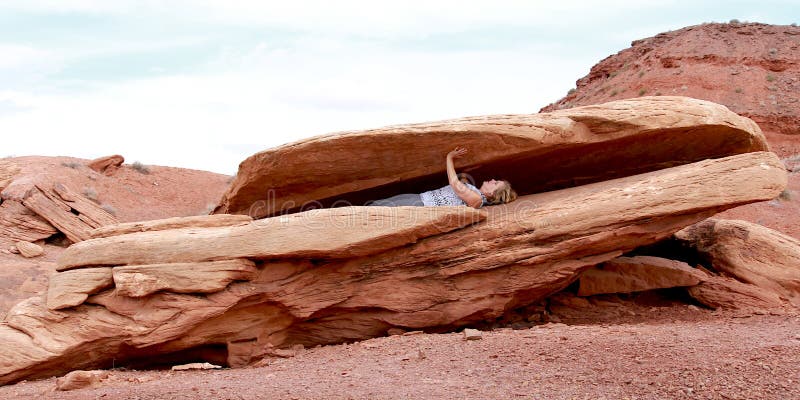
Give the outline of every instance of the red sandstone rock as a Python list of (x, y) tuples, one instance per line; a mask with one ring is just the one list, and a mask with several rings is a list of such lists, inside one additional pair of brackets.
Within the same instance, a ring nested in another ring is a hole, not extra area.
[(800, 154), (800, 87), (800, 48), (797, 44), (800, 27), (749, 23), (730, 24), (722, 23), (709, 23), (661, 33), (653, 37), (633, 41), (630, 47), (606, 58), (591, 68), (589, 74), (576, 82), (576, 89), (565, 97), (542, 109), (544, 112), (648, 95), (685, 96), (712, 101), (726, 106), (736, 113), (753, 119), (763, 130), (773, 150), (781, 157)]
[(580, 284), (578, 292), (578, 296), (589, 296), (598, 294), (627, 293), (664, 288), (691, 286), (697, 285), (707, 277), (705, 273), (683, 262), (656, 257), (644, 256), (622, 257), (611, 260), (584, 272), (579, 279)]
[(44, 249), (40, 246), (36, 244), (28, 242), (22, 241), (18, 241), (15, 245), (17, 249), (21, 255), (27, 258), (31, 258), (40, 256), (44, 253)]
[(749, 312), (784, 310), (786, 303), (774, 292), (766, 291), (754, 285), (740, 282), (733, 278), (714, 276), (707, 279), (698, 285), (688, 289), (688, 293), (697, 300), (708, 307), (737, 310)]
[(23, 204), (49, 222), (74, 242), (79, 242), (90, 238), (92, 230), (101, 226), (117, 224), (117, 220), (114, 216), (92, 201), (61, 184), (56, 184), (51, 187), (43, 186), (36, 186), (25, 198)]
[(238, 173), (215, 213), (247, 214), (256, 218), (318, 206), (330, 207), (339, 204), (363, 205), (366, 201), (406, 192), (418, 192), (446, 185), (444, 156), (457, 144), (472, 150), (463, 158), (457, 160), (457, 168), (479, 179), (501, 177), (510, 180), (519, 194), (537, 193), (630, 175), (721, 156), (766, 150), (767, 146), (759, 129), (751, 120), (738, 116), (719, 104), (679, 97), (650, 97), (559, 111), (547, 114), (481, 116), (431, 123), (394, 126), (378, 129), (321, 136), (274, 148), (254, 155), (242, 162)]
[(760, 289), (762, 293), (772, 293), (800, 307), (800, 241), (776, 231), (745, 221), (710, 219), (683, 229), (675, 234), (676, 238), (685, 242), (709, 260), (714, 269), (734, 277), (740, 281), (754, 285)]
[(56, 310), (76, 306), (82, 304), (88, 297), (88, 295), (96, 293), (102, 290), (113, 286), (112, 269), (107, 267), (102, 268), (90, 268), (56, 273), (51, 275), (47, 292), (47, 307), (52, 310)]
[[(798, 43), (800, 27), (746, 23), (727, 24), (711, 23), (687, 27), (632, 42), (631, 47), (609, 56), (592, 67), (588, 75), (577, 80), (575, 90), (540, 111), (544, 112), (644, 96), (687, 96), (723, 104), (736, 113), (753, 119), (763, 131), (772, 151), (787, 160), (798, 159), (800, 155), (800, 54)], [(790, 177), (787, 193), (778, 201), (770, 203), (756, 203), (732, 209), (717, 217), (727, 219), (743, 219), (763, 225), (800, 239), (800, 173), (794, 173)]]
[[(0, 319), (15, 304), (31, 296), (46, 293), (48, 277), (54, 270), (55, 261), (69, 242), (50, 223), (22, 204), (25, 195), (38, 185), (51, 188), (54, 182), (60, 182), (78, 192), (97, 192), (98, 205), (106, 211), (112, 212), (119, 221), (130, 222), (207, 213), (208, 207), (216, 203), (227, 186), (230, 177), (208, 172), (168, 167), (150, 166), (150, 175), (143, 175), (129, 168), (121, 168), (112, 176), (106, 176), (86, 168), (87, 160), (65, 157), (46, 157), (28, 156), (0, 160), (0, 273)], [(40, 243), (44, 239), (48, 240), (44, 243), (45, 255), (32, 259), (27, 259), (7, 251), (17, 241)]]
[(107, 378), (109, 375), (108, 371), (73, 371), (63, 377), (57, 379), (56, 384), (56, 389), (60, 391), (67, 391), (96, 386), (102, 381)]
[[(161, 290), (177, 293), (211, 293), (220, 291), (236, 280), (246, 281), (255, 276), (258, 271), (252, 261), (241, 259), (234, 260), (188, 263), (125, 266), (113, 268), (113, 279), (116, 293), (125, 296), (142, 297)], [(84, 269), (91, 270), (96, 268)]]
[(12, 200), (5, 200), (0, 205), (0, 243), (4, 242), (9, 243), (18, 241), (33, 242), (50, 237), (58, 232), (50, 223), (26, 207), (20, 202)]
[[(610, 153), (645, 144), (662, 135), (665, 142), (697, 141), (696, 156), (735, 154), (690, 163), (683, 148), (661, 147), (658, 157), (679, 165), (614, 179), (597, 175), (597, 182), (540, 193), (524, 193), (516, 203), (479, 210), (467, 208), (414, 208), (347, 207), (307, 211), (232, 227), (184, 228), (93, 239), (70, 246), (59, 262), (62, 269), (92, 270), (98, 266), (249, 258), (259, 270), (249, 281), (233, 282), (221, 291), (204, 295), (161, 292), (133, 299), (110, 289), (89, 297), (81, 306), (51, 312), (37, 297), (19, 303), (0, 326), (0, 339), (7, 345), (0, 350), (0, 383), (51, 375), (60, 371), (165, 354), (173, 354), (200, 347), (209, 352), (222, 348), (216, 355), (235, 365), (270, 348), (336, 343), (384, 335), (390, 328), (446, 330), (498, 316), (507, 310), (538, 301), (567, 287), (587, 268), (662, 239), (727, 207), (776, 197), (786, 186), (786, 171), (773, 153), (747, 151), (761, 147), (757, 127), (715, 106), (683, 99), (660, 99), (661, 105), (691, 104), (691, 113), (662, 107), (657, 114), (649, 100), (588, 108), (573, 114), (561, 135), (544, 135), (552, 142), (596, 135), (625, 136), (627, 141), (610, 146)], [(522, 126), (513, 136), (500, 125), (498, 134), (479, 136), (491, 144), (499, 136), (508, 143), (527, 144)], [(568, 171), (572, 152), (552, 155)], [(318, 188), (345, 178), (329, 175), (315, 180)], [(291, 146), (285, 146), (285, 160), (301, 159)], [(643, 116), (637, 123), (636, 105), (663, 127)], [(600, 170), (599, 166), (582, 165), (572, 172)], [(327, 138), (329, 147), (337, 149), (336, 138)], [(469, 218), (452, 219), (456, 209)]]
[(247, 224), (253, 219), (245, 215), (234, 215), (220, 214), (218, 215), (210, 215), (183, 217), (176, 217), (167, 219), (126, 223), (105, 226), (98, 228), (91, 232), (91, 237), (94, 238), (117, 236), (130, 233), (154, 231), (176, 229), (190, 227), (215, 227), (241, 225)]
[(91, 161), (88, 165), (88, 167), (95, 171), (103, 174), (109, 176), (114, 174), (118, 170), (125, 160), (123, 156), (119, 155), (112, 155), (110, 156), (102, 157)]

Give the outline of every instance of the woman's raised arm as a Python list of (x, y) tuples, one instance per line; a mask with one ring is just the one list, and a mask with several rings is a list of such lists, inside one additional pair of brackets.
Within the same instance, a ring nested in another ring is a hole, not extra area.
[(449, 183), (456, 194), (460, 198), (469, 206), (475, 208), (480, 208), (483, 203), (481, 196), (477, 193), (470, 189), (462, 182), (458, 178), (456, 171), (455, 171), (453, 159), (461, 156), (467, 153), (466, 149), (462, 147), (458, 147), (447, 154), (446, 161), (446, 167)]

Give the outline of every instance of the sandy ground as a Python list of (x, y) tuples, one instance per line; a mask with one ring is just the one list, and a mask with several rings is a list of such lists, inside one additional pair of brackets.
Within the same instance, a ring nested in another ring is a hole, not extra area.
[(273, 359), (264, 367), (231, 370), (175, 372), (169, 371), (115, 371), (97, 387), (66, 392), (55, 392), (55, 378), (32, 382), (24, 382), (0, 388), (0, 399), (175, 399), (198, 398), (221, 399), (627, 399), (800, 399), (800, 315), (761, 315), (746, 317), (677, 305), (664, 308), (652, 307), (648, 313), (633, 315), (617, 323), (562, 324), (550, 323), (520, 330), (505, 328), (483, 333), (482, 340), (466, 341), (461, 333), (437, 334), (416, 334), (378, 338), (356, 343), (307, 349), (292, 359)]

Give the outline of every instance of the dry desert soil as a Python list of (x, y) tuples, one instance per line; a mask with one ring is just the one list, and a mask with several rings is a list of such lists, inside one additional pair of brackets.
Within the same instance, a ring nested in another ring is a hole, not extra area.
[(569, 321), (545, 324), (518, 330), (506, 328), (483, 332), (481, 340), (467, 341), (462, 333), (432, 334), (409, 334), (372, 339), (362, 342), (302, 350), (294, 358), (268, 358), (267, 365), (242, 369), (186, 372), (113, 370), (108, 378), (95, 387), (65, 392), (55, 391), (55, 378), (0, 387), (0, 398), (12, 399), (422, 399), (800, 399), (800, 315), (738, 315), (728, 312), (717, 312), (673, 303), (667, 307), (619, 306), (622, 311), (612, 318), (596, 318), (594, 322)]

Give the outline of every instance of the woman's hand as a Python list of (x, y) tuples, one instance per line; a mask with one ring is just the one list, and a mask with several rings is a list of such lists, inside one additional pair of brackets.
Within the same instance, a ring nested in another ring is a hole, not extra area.
[(448, 158), (457, 158), (467, 153), (468, 152), (466, 148), (460, 146), (453, 149), (455, 150), (450, 151), (447, 155)]

